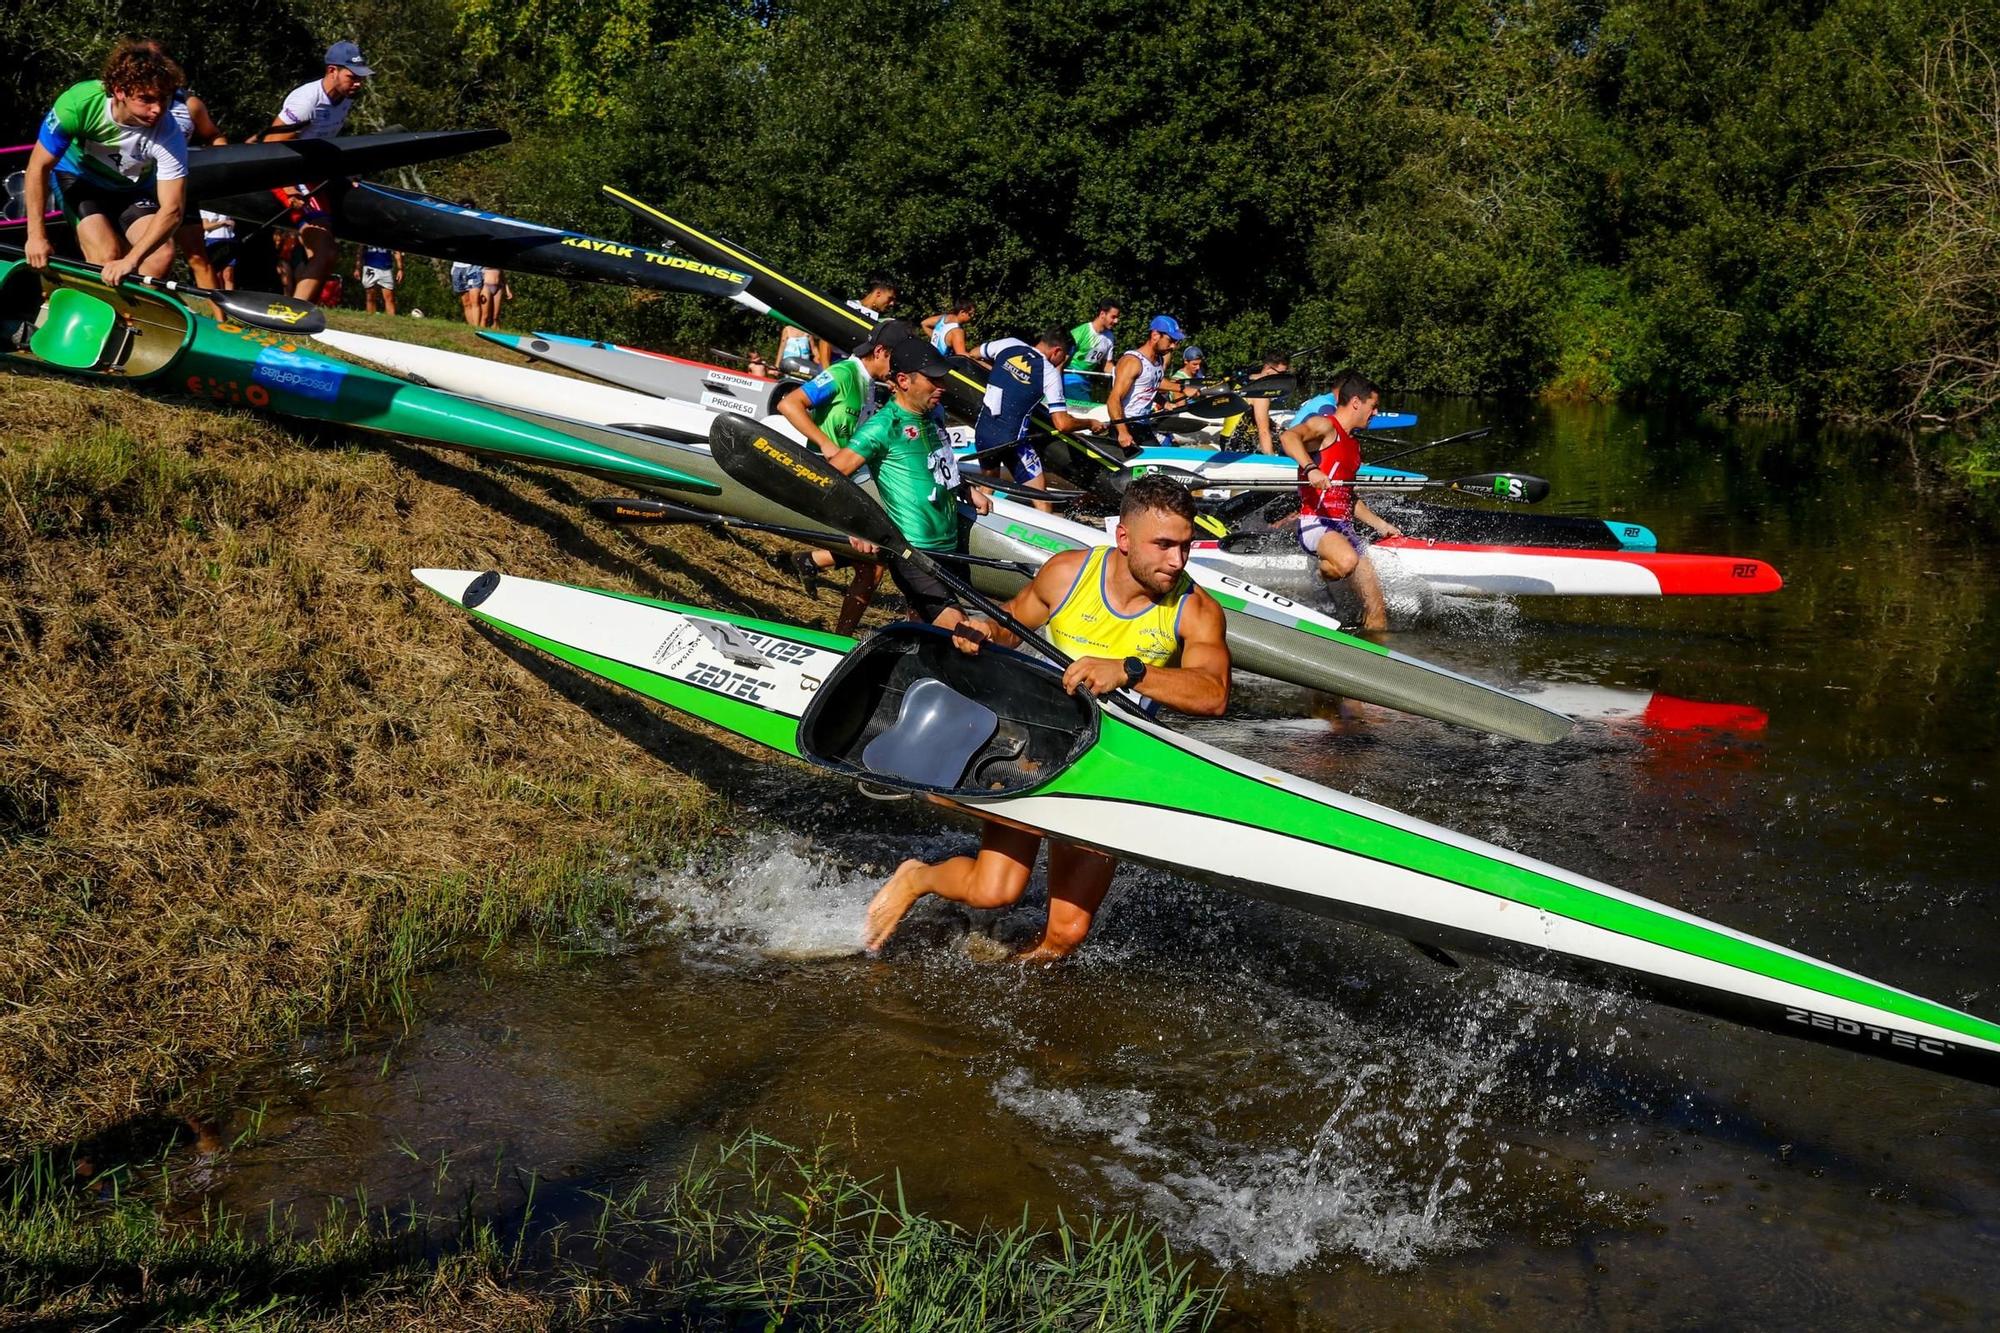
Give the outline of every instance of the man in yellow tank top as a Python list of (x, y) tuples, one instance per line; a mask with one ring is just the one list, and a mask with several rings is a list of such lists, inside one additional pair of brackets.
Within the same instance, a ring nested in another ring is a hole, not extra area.
[[(1125, 688), (1168, 708), (1195, 715), (1220, 716), (1228, 704), (1230, 669), (1222, 609), (1184, 573), (1193, 537), (1195, 509), (1188, 491), (1166, 477), (1152, 476), (1135, 479), (1125, 492), (1114, 546), (1058, 553), (1006, 606), (1011, 615), (1075, 659), (1064, 673), (1064, 687), (1100, 695)], [(959, 856), (938, 864), (906, 860), (869, 904), (864, 929), (864, 947), (879, 949), (917, 899), (932, 893), (974, 908), (994, 909), (1018, 902), (1027, 885), (1044, 836), (1035, 830), (987, 822), (977, 856)], [(1050, 914), (1039, 944), (1018, 956), (1024, 961), (1051, 961), (1066, 956), (1082, 942), (1111, 883), (1117, 861), (1091, 848), (1055, 839), (1049, 853)], [(988, 619), (973, 616), (958, 627), (960, 649), (975, 654), (986, 639), (1010, 647), (1018, 638)]]

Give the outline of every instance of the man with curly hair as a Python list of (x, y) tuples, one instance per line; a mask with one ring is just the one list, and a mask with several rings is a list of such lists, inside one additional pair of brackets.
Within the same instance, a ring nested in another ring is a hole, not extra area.
[(63, 206), (86, 261), (101, 266), (105, 282), (117, 285), (135, 272), (164, 277), (173, 259), (172, 239), (186, 210), (187, 147), (184, 134), (169, 110), (184, 74), (153, 42), (125, 41), (112, 50), (101, 78), (76, 83), (59, 96), (43, 122), (30, 157), (26, 185), (26, 258), (33, 267), (45, 268), (53, 254), (45, 223), (51, 180), (60, 189)]

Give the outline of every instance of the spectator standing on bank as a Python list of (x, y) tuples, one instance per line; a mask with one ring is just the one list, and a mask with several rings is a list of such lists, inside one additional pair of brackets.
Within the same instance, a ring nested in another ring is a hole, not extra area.
[(379, 246), (363, 246), (360, 250), (353, 276), (360, 285), (363, 293), (365, 311), (375, 313), (378, 295), (385, 314), (397, 315), (396, 291), (403, 278), (403, 253)]

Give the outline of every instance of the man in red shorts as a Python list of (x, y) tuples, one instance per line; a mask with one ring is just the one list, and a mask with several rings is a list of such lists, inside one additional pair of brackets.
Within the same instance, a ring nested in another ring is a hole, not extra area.
[(1400, 528), (1382, 519), (1356, 496), (1353, 484), (1361, 465), (1360, 448), (1352, 432), (1368, 425), (1379, 399), (1378, 387), (1356, 372), (1347, 372), (1334, 388), (1335, 406), (1293, 423), (1279, 438), (1281, 450), (1299, 464), (1301, 475), (1298, 538), (1302, 549), (1317, 557), (1319, 575), (1330, 583), (1351, 578), (1363, 601), (1363, 630), (1376, 631), (1387, 629), (1386, 604), (1378, 577), (1353, 520), (1360, 519), (1380, 537), (1401, 536)]

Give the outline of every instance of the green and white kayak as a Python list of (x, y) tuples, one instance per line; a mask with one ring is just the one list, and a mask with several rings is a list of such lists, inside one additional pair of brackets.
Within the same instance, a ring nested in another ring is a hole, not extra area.
[(39, 271), (22, 261), (0, 261), (0, 365), (192, 397), (284, 416), (390, 433), (485, 455), (585, 472), (630, 486), (714, 492), (718, 485), (662, 463), (580, 438), (549, 423), (528, 421), (473, 400), (317, 354), (296, 335), (207, 318), (172, 294), (137, 286), (106, 287), (95, 268), (58, 261)]
[(622, 594), (468, 570), (416, 569), (415, 578), (491, 627), (576, 668), (826, 770), (929, 798), (975, 817), (1004, 820), (1315, 914), (1362, 923), (1434, 948), (1480, 954), (1510, 965), (1627, 988), (1684, 1009), (1989, 1083), (2000, 1083), (2000, 1026), (1780, 946), (1256, 763), (1063, 691), (1059, 675), (1042, 662), (996, 648), (968, 658), (930, 626), (899, 624), (862, 643), (795, 627)]

